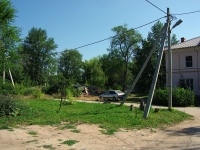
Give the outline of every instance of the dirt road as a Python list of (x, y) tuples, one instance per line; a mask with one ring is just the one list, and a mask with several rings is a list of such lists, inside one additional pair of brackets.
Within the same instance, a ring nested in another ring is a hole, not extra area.
[[(71, 132), (71, 129), (60, 130), (56, 127), (46, 126), (31, 126), (21, 127), (13, 130), (15, 131), (0, 130), (0, 150), (40, 150), (44, 149), (55, 150), (147, 150), (171, 150), (169, 149), (177, 150), (195, 150), (200, 149), (200, 107), (194, 108), (186, 107), (188, 108), (177, 108), (180, 110), (190, 114), (194, 116), (194, 120), (189, 120), (181, 123), (175, 126), (168, 128), (165, 130), (144, 129), (142, 130), (122, 130), (118, 132), (113, 135), (105, 135), (100, 132), (101, 128), (96, 125), (92, 125), (84, 124), (77, 126), (77, 130), (81, 133), (75, 133)], [(71, 146), (62, 143), (68, 140), (74, 140), (78, 142)], [(32, 132), (38, 133), (36, 135), (30, 134)]]

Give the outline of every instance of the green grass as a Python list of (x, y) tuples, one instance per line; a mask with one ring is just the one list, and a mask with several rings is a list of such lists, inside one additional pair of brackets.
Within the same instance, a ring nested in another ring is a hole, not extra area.
[(43, 148), (51, 150), (55, 150), (57, 149), (51, 146), (53, 145), (43, 145)]
[(31, 140), (29, 141), (25, 142), (27, 143), (37, 143), (39, 141), (37, 140)]
[(66, 145), (71, 146), (77, 143), (79, 141), (73, 140), (68, 140), (61, 143), (62, 144), (68, 144)]
[(37, 135), (37, 132), (33, 131), (29, 131), (31, 132), (28, 132), (28, 134), (35, 136)]
[(182, 112), (176, 110), (170, 111), (166, 109), (160, 109), (159, 113), (154, 113), (153, 108), (149, 113), (148, 119), (142, 119), (143, 112), (136, 108), (131, 112), (129, 106), (123, 106), (111, 104), (94, 104), (90, 103), (78, 102), (73, 105), (63, 105), (60, 111), (58, 112), (60, 101), (46, 100), (27, 100), (29, 107), (24, 110), (20, 111), (21, 116), (11, 117), (4, 117), (0, 118), (0, 129), (7, 129), (12, 126), (13, 127), (17, 125), (56, 125), (60, 126), (62, 121), (63, 122), (71, 123), (62, 128), (67, 128), (76, 129), (75, 125), (82, 123), (95, 124), (99, 124), (102, 128), (107, 129), (107, 134), (116, 131), (121, 128), (129, 129), (154, 128), (163, 128), (167, 126), (173, 125), (180, 122), (185, 120), (191, 118), (191, 116)]
[(72, 129), (74, 130), (71, 130), (71, 132), (76, 133), (80, 133), (80, 130), (76, 129)]
[(101, 130), (99, 131), (103, 134), (110, 135), (114, 134), (114, 132), (118, 131), (114, 129), (107, 129), (109, 130), (104, 131), (106, 130)]

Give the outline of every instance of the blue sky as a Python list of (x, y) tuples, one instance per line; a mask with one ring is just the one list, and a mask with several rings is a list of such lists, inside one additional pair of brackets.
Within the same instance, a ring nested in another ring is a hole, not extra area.
[[(164, 16), (167, 16), (163, 12), (154, 7), (145, 0), (11, 0), (12, 4), (17, 10), (17, 17), (14, 24), (22, 29), (22, 39), (28, 35), (28, 31), (33, 27), (41, 28), (46, 30), (48, 37), (54, 38), (55, 42), (59, 47), (55, 51), (60, 52), (66, 49), (72, 49), (91, 43), (113, 36), (114, 34), (111, 30), (113, 27), (126, 24), (128, 28), (135, 28)], [(176, 34), (178, 39), (184, 37), (188, 40), (195, 37), (200, 36), (199, 30), (200, 28), (200, 22), (199, 20), (200, 12), (196, 13), (184, 15), (176, 15), (177, 19), (172, 22), (172, 25), (181, 18), (183, 23), (171, 31)], [(178, 14), (196, 11), (196, 10), (200, 10), (200, 0), (148, 0), (161, 9), (166, 12), (169, 7), (172, 14)], [(87, 60), (100, 55), (107, 54), (107, 48), (109, 48), (110, 40), (108, 40), (103, 42), (82, 48), (77, 50), (83, 55), (83, 59)], [(136, 30), (141, 34), (143, 38), (146, 38), (154, 23)], [(159, 20), (165, 24), (166, 19)]]

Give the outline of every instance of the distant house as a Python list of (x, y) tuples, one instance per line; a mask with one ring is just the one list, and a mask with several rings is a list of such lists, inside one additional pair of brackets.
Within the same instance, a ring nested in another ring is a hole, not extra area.
[[(193, 90), (195, 91), (196, 95), (200, 95), (200, 36), (189, 40), (185, 40), (185, 38), (181, 38), (181, 42), (171, 47), (172, 51), (172, 86), (174, 87), (178, 85), (180, 79), (183, 79), (187, 85), (188, 86)], [(166, 83), (168, 86), (168, 67), (168, 51), (165, 51), (166, 63), (166, 79), (167, 83)]]

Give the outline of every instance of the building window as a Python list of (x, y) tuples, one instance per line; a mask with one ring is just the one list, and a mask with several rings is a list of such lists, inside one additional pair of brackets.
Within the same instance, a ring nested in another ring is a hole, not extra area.
[(190, 87), (191, 90), (193, 90), (193, 79), (186, 79), (186, 83), (188, 87)]
[(192, 56), (186, 56), (186, 67), (192, 67), (193, 66), (192, 61)]

